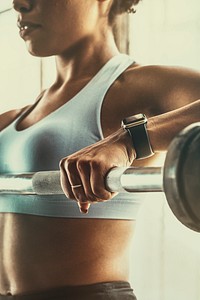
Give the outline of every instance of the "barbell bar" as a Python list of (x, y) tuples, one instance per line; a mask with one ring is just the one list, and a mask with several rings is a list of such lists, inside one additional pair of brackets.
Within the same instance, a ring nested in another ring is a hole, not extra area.
[[(10, 174), (4, 174), (0, 175), (0, 194), (16, 194), (39, 195), (50, 195), (63, 194), (60, 182), (60, 171), (43, 171), (39, 172), (32, 173)], [(163, 191), (162, 174), (162, 168), (158, 167), (159, 168), (131, 168), (119, 167), (111, 170), (106, 178), (106, 187), (109, 191), (116, 192), (156, 192)]]
[[(168, 203), (172, 211), (179, 221), (189, 228), (196, 231), (200, 232), (200, 143), (200, 121), (187, 127), (176, 136), (170, 145), (166, 157), (165, 162), (163, 167), (149, 167), (139, 168), (131, 167), (113, 168), (108, 174), (105, 181), (106, 188), (112, 192), (164, 192)], [(40, 171), (42, 172), (15, 174), (0, 174), (0, 194), (17, 194), (42, 195), (63, 194), (60, 182), (60, 171)]]

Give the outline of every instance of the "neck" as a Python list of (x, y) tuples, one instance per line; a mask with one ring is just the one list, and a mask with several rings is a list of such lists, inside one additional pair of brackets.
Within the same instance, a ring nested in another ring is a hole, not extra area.
[(94, 36), (88, 37), (80, 41), (75, 45), (60, 55), (57, 55), (56, 57), (57, 83), (63, 85), (69, 82), (80, 80), (87, 78), (92, 78), (107, 61), (112, 57), (118, 54), (119, 52), (116, 46), (112, 32), (107, 32), (103, 36), (99, 36), (96, 32)]

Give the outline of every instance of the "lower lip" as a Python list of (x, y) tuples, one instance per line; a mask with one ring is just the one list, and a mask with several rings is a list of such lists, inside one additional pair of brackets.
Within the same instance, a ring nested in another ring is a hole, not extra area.
[(24, 38), (31, 35), (31, 34), (37, 30), (40, 26), (33, 26), (29, 27), (26, 29), (19, 30), (21, 31), (19, 32), (21, 37)]

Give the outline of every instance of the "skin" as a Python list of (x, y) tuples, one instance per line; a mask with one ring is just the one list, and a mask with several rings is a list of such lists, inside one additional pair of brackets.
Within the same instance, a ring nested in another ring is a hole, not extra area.
[[(102, 127), (105, 139), (74, 154), (63, 159), (60, 164), (61, 168), (61, 183), (64, 191), (67, 195), (76, 200), (83, 211), (88, 209), (92, 202), (112, 199), (113, 195), (105, 190), (104, 179), (106, 173), (114, 166), (143, 165), (155, 165), (159, 157), (159, 153), (166, 150), (171, 140), (180, 130), (190, 123), (199, 121), (200, 101), (200, 73), (182, 68), (173, 68), (154, 66), (141, 66), (135, 63), (123, 73), (115, 82), (109, 90), (104, 100), (101, 115)], [(135, 221), (111, 220), (67, 219), (40, 217), (6, 213), (0, 215), (0, 242), (2, 246), (0, 252), (0, 294), (18, 295), (70, 285), (77, 285), (116, 280), (129, 280), (129, 260)], [(88, 0), (84, 1), (76, 0), (17, 0), (13, 1), (19, 20), (38, 23), (40, 27), (29, 35), (23, 36), (29, 52), (36, 56), (56, 55), (57, 78), (50, 88), (46, 90), (37, 106), (18, 124), (18, 131), (31, 126), (68, 101), (85, 86), (104, 64), (112, 57), (118, 53), (112, 34), (112, 29), (108, 23), (108, 16), (112, 1)], [(135, 162), (135, 153), (130, 138), (126, 132), (120, 128), (121, 119), (140, 112), (144, 113), (149, 117), (148, 128), (151, 143), (156, 155), (149, 159)], [(0, 131), (14, 120), (25, 108), (11, 111), (0, 116)], [(71, 186), (80, 183), (84, 186), (79, 189), (72, 189)]]

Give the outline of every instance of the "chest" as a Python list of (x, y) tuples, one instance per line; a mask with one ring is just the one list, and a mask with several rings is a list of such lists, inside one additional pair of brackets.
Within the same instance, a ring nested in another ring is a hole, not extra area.
[(18, 120), (10, 125), (0, 133), (0, 151), (1, 155), (0, 164), (0, 173), (28, 172), (32, 172), (46, 170), (55, 170), (59, 169), (59, 163), (62, 158), (70, 154), (99, 140), (100, 136), (98, 129), (96, 118), (92, 115), (90, 116), (91, 112), (78, 112), (74, 113), (70, 110), (62, 110), (50, 115), (24, 130), (19, 131), (16, 129)]

